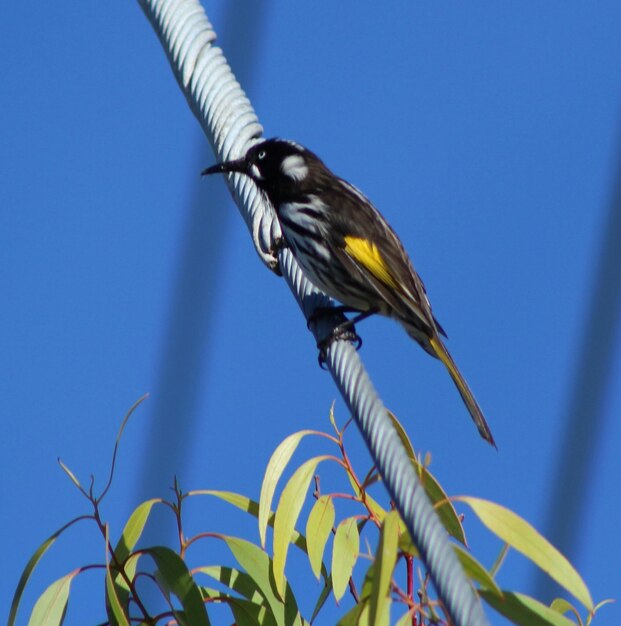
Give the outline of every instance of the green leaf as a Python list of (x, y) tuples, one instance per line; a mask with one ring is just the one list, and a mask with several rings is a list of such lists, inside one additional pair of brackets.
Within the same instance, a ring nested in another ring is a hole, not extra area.
[(261, 546), (265, 548), (268, 519), (270, 512), (273, 498), (277, 484), (290, 459), (303, 437), (310, 434), (317, 434), (316, 431), (308, 430), (303, 430), (289, 436), (279, 444), (269, 460), (262, 484), (259, 503), (259, 533), (261, 541)]
[(201, 594), (185, 563), (178, 554), (168, 548), (160, 546), (142, 550), (142, 553), (147, 554), (152, 557), (156, 564), (159, 575), (158, 580), (162, 581), (167, 592), (174, 594), (182, 605), (183, 612), (175, 611), (176, 618), (181, 626), (209, 626), (209, 621)]
[(108, 563), (107, 562), (105, 579), (106, 585), (106, 606), (110, 608), (109, 614), (110, 622), (113, 626), (131, 626), (122, 605), (122, 601), (119, 597), (125, 595), (122, 589), (118, 589), (115, 585), (111, 571)]
[(12, 602), (8, 620), (7, 626), (14, 626), (15, 620), (21, 599), (26, 585), (38, 563), (43, 556), (61, 534), (75, 523), (87, 519), (92, 519), (92, 516), (80, 516), (66, 524), (49, 537), (39, 546), (26, 565), (16, 588)]
[[(259, 508), (257, 502), (237, 493), (223, 491), (207, 490), (190, 491), (188, 495), (210, 495), (226, 501), (256, 517), (257, 517)], [(298, 548), (308, 555), (307, 542), (305, 536), (294, 530), (291, 542)], [(321, 565), (321, 575), (324, 579), (326, 585), (328, 585), (328, 575), (325, 566)], [(275, 517), (273, 512), (269, 512), (268, 525), (273, 527)]]
[(367, 615), (368, 613), (368, 602), (362, 601), (358, 603), (339, 620), (337, 626), (359, 626), (361, 623), (361, 615), (365, 606), (367, 609)]
[(61, 468), (77, 488), (83, 494), (88, 498), (88, 494), (82, 486), (77, 478), (74, 474), (63, 462), (59, 457), (57, 461)]
[(362, 603), (362, 608), (359, 619), (358, 624), (360, 626), (388, 626), (388, 620), (384, 621), (380, 615), (377, 622), (371, 622), (370, 617), (370, 608), (368, 602)]
[(258, 517), (259, 513), (259, 504), (255, 501), (241, 494), (233, 492), (217, 490), (196, 490), (188, 492), (187, 496), (207, 495), (216, 497), (232, 505), (241, 510), (249, 513), (255, 517)]
[(283, 490), (275, 515), (273, 539), (273, 562), (274, 578), (278, 592), (283, 598), (285, 589), (285, 576), (284, 572), (289, 545), (292, 541), (295, 525), (299, 516), (309, 486), (318, 464), (322, 461), (331, 458), (324, 455), (310, 459), (301, 465), (294, 473)]
[[(243, 495), (232, 492), (212, 490), (196, 490), (188, 493), (187, 495), (195, 496), (198, 495), (208, 495), (213, 496), (225, 501), (258, 518), (259, 506), (257, 502)], [(305, 553), (307, 552), (306, 538), (295, 530), (292, 536), (292, 542)], [(274, 512), (268, 511), (268, 525), (273, 527), (274, 522)]]
[(247, 600), (231, 597), (228, 602), (233, 614), (235, 621), (235, 626), (266, 626), (271, 623), (276, 623), (268, 621), (268, 617), (265, 605), (257, 605)]
[(394, 626), (411, 626), (412, 622), (412, 611), (408, 611), (402, 616), (398, 619)]
[(493, 578), (481, 564), (476, 560), (472, 554), (460, 546), (454, 545), (452, 546), (467, 576), (472, 580), (476, 581), (484, 588), (500, 596), (503, 594)]
[(117, 561), (122, 564), (128, 557), (136, 545), (141, 536), (151, 511), (154, 504), (163, 502), (159, 497), (146, 501), (139, 505), (133, 512), (126, 523), (121, 536), (114, 550)]
[(27, 626), (59, 626), (63, 622), (68, 600), (71, 583), (74, 577), (78, 574), (80, 570), (75, 570), (51, 584), (39, 598), (35, 604)]
[(329, 420), (337, 436), (341, 433), (340, 432), (336, 423), (336, 422), (334, 414), (334, 400), (330, 408), (329, 416)]
[(332, 575), (334, 596), (338, 602), (341, 599), (347, 588), (355, 564), (359, 554), (359, 533), (355, 517), (351, 517), (342, 521), (337, 527), (333, 543), (332, 566)]
[(322, 562), (326, 543), (332, 531), (335, 519), (335, 510), (333, 501), (330, 496), (323, 495), (315, 503), (308, 517), (306, 528), (306, 535), (308, 555), (312, 571), (317, 579), (320, 579)]
[(248, 574), (259, 589), (265, 599), (278, 626), (288, 626), (292, 624), (301, 624), (301, 618), (292, 592), (288, 584), (285, 584), (284, 602), (276, 593), (273, 584), (273, 565), (266, 553), (257, 546), (243, 539), (227, 536), (221, 536), (240, 565)]
[(456, 511), (452, 502), (432, 473), (428, 468), (414, 461), (421, 481), (426, 492), (440, 520), (449, 534), (461, 543), (466, 545), (466, 539), (464, 529), (461, 521)]
[(123, 581), (123, 585), (118, 584), (112, 574), (110, 563), (110, 555), (108, 549), (110, 544), (109, 533), (109, 528), (107, 524), (105, 526), (105, 539), (106, 567), (105, 584), (106, 588), (105, 599), (106, 610), (111, 626), (130, 626), (128, 617), (126, 611), (128, 612), (129, 602), (129, 589), (127, 583), (123, 578), (120, 571), (115, 574)]
[(485, 526), (500, 538), (532, 561), (576, 598), (591, 612), (593, 603), (590, 593), (583, 580), (566, 558), (527, 522), (507, 508), (486, 500), (470, 497), (459, 497), (458, 499), (469, 505)]
[[(129, 609), (130, 589), (125, 579), (119, 571), (111, 571), (113, 585), (116, 596), (123, 612), (127, 615), (129, 614)], [(133, 581), (141, 553), (134, 553), (125, 560), (123, 567), (125, 574), (130, 581)], [(106, 608), (109, 620), (112, 626), (116, 626), (117, 622), (110, 602), (106, 602)], [(107, 581), (106, 583), (106, 591), (107, 589)]]
[(408, 436), (406, 431), (394, 413), (387, 409), (388, 418), (389, 417), (395, 429), (409, 456), (412, 460), (416, 460), (416, 455), (412, 444)]
[(418, 550), (414, 545), (408, 530), (405, 524), (401, 518), (399, 520), (400, 537), (399, 535), (399, 550), (405, 554), (414, 558), (419, 558)]
[(429, 498), (437, 513), (441, 521), (450, 535), (465, 545), (466, 541), (463, 526), (451, 501), (434, 476), (426, 466), (418, 461), (416, 454), (409, 438), (405, 430), (395, 415), (391, 412), (387, 411), (392, 423), (405, 447)]
[(395, 511), (390, 511), (386, 516), (382, 525), (378, 547), (375, 557), (372, 593), (371, 592), (369, 620), (371, 624), (388, 624), (390, 613), (390, 587), (393, 573), (397, 558), (397, 551), (399, 539), (399, 514)]
[(370, 495), (366, 489), (364, 491), (359, 488), (353, 476), (348, 470), (346, 473), (353, 490), (355, 496), (361, 499), (363, 503), (376, 518), (380, 524), (381, 524), (387, 511), (374, 499)]
[(580, 626), (582, 625), (582, 621), (579, 613), (574, 606), (570, 603), (564, 598), (559, 597), (552, 601), (550, 608), (562, 614), (570, 612), (577, 618), (577, 621)]
[(332, 583), (330, 578), (326, 577), (325, 582), (318, 598), (315, 605), (311, 618), (310, 623), (313, 624), (316, 618), (323, 607), (326, 601), (329, 596), (332, 589)]
[(549, 607), (530, 597), (523, 594), (502, 590), (502, 599), (493, 592), (480, 589), (479, 593), (494, 609), (514, 623), (520, 626), (577, 626), (574, 622)]
[(201, 586), (199, 588), (204, 599), (216, 600), (227, 604), (231, 610), (235, 619), (235, 626), (274, 626), (276, 623), (268, 611), (266, 605), (246, 600), (218, 590)]
[(373, 592), (375, 572), (375, 566), (374, 562), (371, 562), (368, 567), (363, 581), (362, 586), (359, 592), (360, 601), (363, 602), (370, 600), (371, 596)]
[(264, 605), (265, 599), (259, 587), (250, 575), (245, 572), (235, 568), (220, 566), (205, 566), (194, 569), (194, 573), (202, 573), (216, 580), (255, 604), (260, 605)]

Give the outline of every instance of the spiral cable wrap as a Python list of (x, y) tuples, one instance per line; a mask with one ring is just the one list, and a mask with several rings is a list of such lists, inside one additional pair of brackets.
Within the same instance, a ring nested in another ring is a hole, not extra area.
[[(488, 626), (480, 603), (458, 561), (445, 530), (434, 511), (405, 448), (386, 411), (354, 346), (348, 341), (335, 341), (326, 350), (325, 363), (351, 412), (376, 464), (388, 491), (402, 516), (439, 596), (456, 626)], [(248, 99), (235, 78), (220, 48), (213, 46), (216, 36), (199, 0), (138, 0), (161, 41), (178, 82), (212, 147), (219, 162), (239, 158), (262, 136), (263, 129)], [(297, 300), (317, 340), (324, 339), (343, 318), (341, 314), (312, 318), (316, 308), (330, 306), (332, 301), (309, 282), (288, 249), (279, 249), (277, 264), (274, 251), (281, 232), (273, 209), (249, 177), (233, 174), (226, 177), (229, 188), (252, 236), (253, 243), (262, 261), (272, 269), (279, 268)]]

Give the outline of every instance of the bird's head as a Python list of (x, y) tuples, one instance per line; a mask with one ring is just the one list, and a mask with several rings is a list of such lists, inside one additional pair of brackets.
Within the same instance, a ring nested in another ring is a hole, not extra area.
[(244, 157), (236, 160), (220, 163), (203, 170), (202, 175), (234, 172), (243, 174), (250, 177), (269, 197), (274, 202), (301, 191), (308, 182), (313, 170), (318, 166), (323, 167), (321, 161), (310, 151), (294, 142), (280, 139), (268, 139), (257, 144), (250, 148)]

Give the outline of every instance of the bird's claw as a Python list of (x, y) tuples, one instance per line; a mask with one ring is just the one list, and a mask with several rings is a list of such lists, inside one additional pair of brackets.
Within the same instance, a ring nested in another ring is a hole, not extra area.
[(280, 236), (275, 238), (271, 247), (269, 248), (268, 253), (269, 260), (267, 261), (267, 265), (269, 269), (277, 275), (282, 276), (282, 271), (280, 265), (279, 256), (278, 254), (280, 250), (286, 248), (287, 244), (284, 237)]
[(354, 344), (355, 349), (358, 350), (362, 347), (362, 339), (356, 332), (353, 326), (347, 326), (342, 329), (341, 325), (334, 328), (330, 335), (320, 341), (317, 342), (317, 347), (319, 351), (318, 362), (321, 369), (326, 369), (327, 352), (330, 346), (336, 341), (348, 341)]

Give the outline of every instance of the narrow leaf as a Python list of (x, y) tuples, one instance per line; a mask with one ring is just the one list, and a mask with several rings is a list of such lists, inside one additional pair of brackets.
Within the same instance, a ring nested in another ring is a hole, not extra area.
[(87, 519), (92, 519), (92, 516), (80, 516), (66, 524), (55, 532), (40, 545), (29, 560), (22, 573), (14, 594), (7, 624), (9, 626), (14, 626), (15, 620), (21, 599), (26, 585), (38, 563), (43, 556), (61, 534), (75, 523)]
[(500, 538), (532, 561), (576, 598), (591, 612), (594, 605), (589, 591), (581, 577), (565, 557), (541, 535), (530, 524), (508, 509), (489, 501), (471, 497), (461, 497), (457, 499), (469, 505), (485, 526)]
[(501, 598), (493, 592), (480, 589), (479, 593), (494, 609), (514, 623), (520, 626), (577, 626), (574, 622), (549, 607), (526, 595), (503, 590)]
[(188, 492), (187, 496), (207, 495), (216, 497), (234, 506), (239, 509), (249, 513), (255, 517), (258, 517), (259, 511), (259, 504), (255, 501), (241, 494), (233, 492), (217, 490), (196, 490)]
[(382, 619), (382, 616), (379, 617), (377, 622), (373, 623), (370, 618), (370, 607), (368, 602), (364, 602), (362, 605), (362, 610), (359, 617), (358, 626), (388, 626), (388, 616), (386, 616), (386, 620)]
[(374, 563), (374, 582), (371, 594), (369, 620), (371, 624), (387, 624), (389, 620), (390, 594), (390, 589), (393, 573), (397, 558), (397, 551), (399, 539), (399, 514), (395, 511), (390, 511), (384, 519), (380, 533), (380, 537)]
[[(105, 557), (106, 569), (105, 582), (106, 588), (105, 599), (106, 609), (111, 626), (130, 626), (128, 618), (125, 613), (123, 606), (127, 606), (129, 596), (126, 584), (122, 587), (116, 584), (111, 572), (110, 563), (110, 556), (108, 548), (110, 544), (109, 535), (109, 528), (107, 524), (105, 526)], [(119, 577), (121, 572), (118, 572)]]
[(194, 569), (194, 573), (202, 573), (218, 581), (249, 600), (257, 604), (264, 604), (264, 597), (256, 583), (250, 575), (245, 572), (235, 568), (220, 566), (205, 566)]
[(359, 534), (357, 524), (355, 518), (351, 517), (344, 520), (337, 527), (333, 543), (332, 566), (332, 575), (334, 596), (338, 602), (341, 599), (347, 588), (355, 564), (359, 554)]
[(183, 608), (183, 612), (175, 611), (177, 619), (182, 626), (209, 626), (209, 622), (201, 594), (185, 563), (178, 554), (168, 548), (160, 546), (146, 549), (141, 552), (151, 556), (155, 562), (159, 573), (158, 579), (162, 581), (165, 586), (165, 591), (174, 594), (179, 600)]
[(410, 458), (414, 460), (416, 456), (413, 446), (408, 436), (406, 431), (394, 413), (387, 409), (388, 418), (389, 417), (394, 427)]
[(329, 420), (337, 436), (341, 433), (340, 432), (336, 423), (335, 417), (334, 414), (334, 402), (333, 402), (330, 408), (329, 416)]
[(270, 608), (271, 612), (279, 626), (284, 625), (284, 608), (282, 600), (275, 594), (271, 580), (271, 567), (270, 560), (267, 554), (257, 546), (246, 540), (233, 537), (224, 536), (223, 538), (235, 558), (240, 565), (247, 573), (262, 594)]
[(73, 472), (66, 466), (60, 458), (58, 458), (57, 461), (61, 468), (77, 488), (82, 493), (88, 498), (88, 495)]
[(257, 585), (264, 597), (278, 626), (288, 626), (301, 623), (301, 618), (292, 592), (285, 580), (284, 602), (276, 593), (273, 584), (273, 564), (266, 553), (259, 547), (243, 539), (227, 536), (221, 536), (240, 565), (248, 574)]
[(316, 602), (311, 618), (310, 623), (312, 624), (315, 620), (328, 598), (332, 589), (331, 579), (327, 577), (320, 594)]
[(464, 529), (461, 521), (456, 511), (452, 502), (435, 477), (426, 466), (420, 465), (415, 460), (415, 465), (418, 465), (417, 470), (424, 488), (440, 520), (449, 534), (465, 546), (466, 540)]
[(355, 604), (353, 608), (349, 611), (341, 618), (337, 624), (337, 626), (359, 626), (361, 623), (361, 615), (365, 606), (367, 609), (367, 615), (368, 613), (368, 602), (362, 601), (359, 603)]
[(412, 621), (413, 613), (412, 611), (408, 611), (402, 616), (398, 619), (394, 626), (411, 626), (413, 622)]
[(320, 579), (322, 562), (326, 543), (331, 533), (335, 519), (335, 510), (333, 501), (330, 496), (324, 495), (317, 500), (310, 513), (307, 521), (306, 530), (306, 535), (308, 555), (312, 571), (317, 579)]
[(388, 412), (390, 419), (407, 451), (411, 461), (416, 469), (422, 484), (441, 521), (450, 535), (465, 545), (466, 541), (463, 526), (451, 501), (448, 497), (435, 477), (425, 465), (419, 462), (407, 433), (395, 415), (389, 411)]
[[(112, 581), (115, 593), (122, 611), (129, 616), (129, 611), (130, 589), (124, 576), (118, 571), (111, 571)], [(126, 576), (131, 582), (134, 578), (141, 553), (134, 553), (127, 558), (122, 566)], [(110, 623), (114, 626), (118, 623), (114, 616), (113, 609), (110, 603), (107, 601), (106, 608)], [(108, 593), (107, 588), (107, 580), (106, 583), (106, 593)]]
[(39, 598), (35, 604), (27, 626), (58, 626), (62, 624), (66, 610), (71, 583), (73, 579), (79, 572), (79, 570), (75, 570), (51, 584)]
[(235, 626), (268, 626), (270, 623), (267, 616), (265, 606), (253, 604), (254, 603), (242, 599), (231, 597), (228, 602), (235, 620)]
[(311, 481), (318, 464), (323, 460), (331, 458), (327, 456), (319, 456), (311, 459), (302, 464), (294, 473), (283, 490), (275, 515), (273, 539), (273, 558), (274, 578), (279, 595), (284, 598), (285, 584), (285, 566), (289, 546), (291, 542), (297, 521)]
[(367, 508), (375, 517), (380, 524), (383, 520), (386, 514), (386, 510), (369, 494), (367, 490), (361, 490), (358, 486), (352, 474), (347, 470), (347, 476), (354, 492), (355, 496), (361, 499), (363, 503)]
[(453, 544), (453, 548), (467, 576), (472, 580), (476, 581), (484, 588), (500, 596), (503, 594), (493, 578), (472, 554), (460, 546)]
[(267, 606), (261, 603), (257, 603), (211, 588), (199, 587), (204, 600), (215, 600), (228, 605), (232, 612), (235, 620), (235, 626), (276, 626), (276, 623), (271, 615)]
[(279, 444), (269, 460), (262, 484), (259, 503), (259, 533), (261, 541), (261, 547), (265, 547), (268, 519), (271, 508), (273, 498), (277, 484), (290, 459), (303, 437), (310, 434), (316, 434), (315, 431), (307, 430), (303, 430), (289, 436)]
[(151, 511), (154, 504), (163, 502), (160, 498), (155, 498), (144, 502), (137, 507), (133, 512), (126, 523), (121, 536), (115, 549), (115, 557), (119, 563), (123, 563), (128, 557), (136, 545), (141, 536)]
[(115, 626), (130, 626), (128, 619), (124, 611), (120, 597), (120, 595), (124, 595), (123, 590), (116, 588), (108, 561), (106, 565), (106, 575), (105, 579), (106, 585), (106, 599), (107, 607), (110, 607), (109, 617), (114, 618), (109, 621)]
[(564, 598), (559, 597), (559, 598), (554, 599), (550, 605), (550, 608), (562, 614), (570, 612), (577, 618), (577, 622), (581, 625), (582, 621), (579, 613), (574, 606), (570, 603)]
[[(216, 497), (231, 504), (255, 517), (258, 517), (259, 507), (257, 502), (245, 496), (234, 492), (211, 490), (194, 490), (187, 494), (192, 496), (201, 495), (208, 495)], [(306, 538), (296, 531), (294, 531), (292, 538), (292, 542), (300, 549), (307, 554)], [(274, 512), (268, 511), (268, 526), (273, 527), (274, 521)]]

